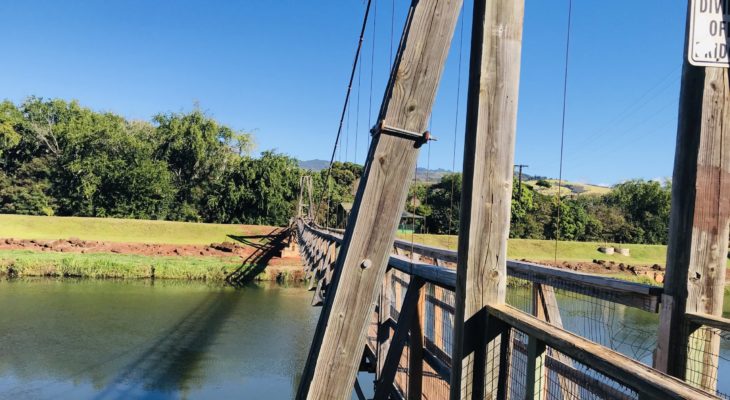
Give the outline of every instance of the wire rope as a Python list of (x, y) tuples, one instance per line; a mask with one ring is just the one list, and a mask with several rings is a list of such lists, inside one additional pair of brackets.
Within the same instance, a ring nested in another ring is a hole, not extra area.
[(565, 129), (566, 113), (569, 63), (570, 40), (572, 17), (572, 0), (568, 0), (568, 16), (566, 42), (564, 70), (563, 95), (562, 110), (561, 135), (560, 148), (559, 173), (557, 197), (558, 202), (557, 211), (557, 228), (555, 238), (555, 247), (554, 260), (557, 261), (558, 251), (558, 244), (560, 239), (561, 219), (561, 213), (562, 201), (561, 194), (562, 188), (563, 164), (565, 137)]
[[(348, 107), (352, 85), (360, 56), (362, 47), (363, 39), (366, 29), (371, 6), (372, 0), (368, 0), (361, 30), (350, 76), (343, 107), (341, 114), (335, 142), (327, 171), (325, 175), (324, 184), (327, 192), (327, 196), (329, 196), (329, 178), (331, 174), (332, 167), (341, 135), (344, 120)], [(324, 189), (318, 202), (315, 214), (315, 219), (318, 215), (325, 196)]]
[(462, 11), (460, 25), (459, 42), (457, 82), (456, 105), (455, 110), (454, 129), (452, 153), (451, 184), (451, 189), (449, 213), (448, 217), (447, 240), (447, 247), (451, 245), (452, 224), (454, 203), (455, 183), (455, 170), (456, 152), (458, 132), (458, 123), (460, 111), (461, 84), (462, 64), (463, 46), (464, 16), (465, 12)]

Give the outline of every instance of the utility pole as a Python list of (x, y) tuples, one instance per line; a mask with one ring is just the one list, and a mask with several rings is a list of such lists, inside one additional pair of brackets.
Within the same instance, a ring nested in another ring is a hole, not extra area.
[(522, 164), (518, 164), (514, 166), (519, 169), (519, 176), (518, 181), (519, 179), (518, 186), (518, 202), (520, 198), (521, 200), (522, 188), (522, 182), (523, 168), (529, 168), (529, 165)]
[[(404, 31), (370, 145), (363, 173), (338, 256), (332, 282), (326, 296), (297, 394), (297, 399), (345, 399), (351, 396), (365, 345), (367, 328), (375, 308), (386, 271), (387, 263), (408, 193), (408, 184), (415, 168), (420, 146), (427, 140), (426, 129), (463, 0), (419, 0), (411, 3)], [(392, 383), (382, 375), (376, 385), (376, 391), (390, 393)], [(423, 285), (413, 285), (413, 290), (420, 291)], [(394, 359), (389, 348), (386, 360)], [(418, 299), (415, 291), (410, 298)]]

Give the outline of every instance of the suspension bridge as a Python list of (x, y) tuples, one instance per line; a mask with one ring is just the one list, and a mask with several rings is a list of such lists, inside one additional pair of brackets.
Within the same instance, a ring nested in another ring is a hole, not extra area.
[[(313, 201), (311, 180), (303, 179), (298, 215), (292, 229), (306, 264), (306, 276), (314, 293), (312, 304), (323, 307), (298, 391), (298, 399), (366, 399), (358, 372), (374, 374), (374, 399), (685, 399), (730, 398), (718, 389), (718, 380), (730, 377), (720, 364), (720, 346), (730, 340), (730, 320), (721, 317), (730, 221), (730, 130), (722, 123), (730, 114), (729, 70), (721, 66), (694, 66), (684, 59), (666, 277), (663, 288), (506, 259), (512, 187), (524, 0), (474, 0), (458, 251), (451, 251), (394, 239), (420, 148), (429, 141), (428, 125), (434, 99), (461, 10), (461, 0), (418, 0), (411, 3), (378, 118), (374, 125), (363, 173), (345, 230), (328, 229), (317, 224), (324, 199)], [(617, 315), (629, 311), (658, 320), (657, 332), (631, 336)], [(332, 157), (336, 155), (370, 8), (368, 3)], [(566, 300), (587, 313), (580, 330), (567, 322)]]

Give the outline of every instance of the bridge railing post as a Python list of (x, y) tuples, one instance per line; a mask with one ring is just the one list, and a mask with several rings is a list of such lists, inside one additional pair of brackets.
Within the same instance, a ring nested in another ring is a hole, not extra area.
[(464, 157), (455, 303), (455, 322), (452, 355), (451, 399), (472, 398), (492, 398), (504, 394), (501, 378), (505, 378), (508, 361), (502, 351), (509, 341), (509, 328), (487, 316), (485, 306), (505, 303), (507, 274), (506, 261), (507, 240), (509, 235), (517, 107), (519, 87), (524, 0), (475, 0), (474, 4)]
[[(701, 67), (691, 65), (685, 56), (682, 76), (676, 148), (672, 186), (672, 200), (666, 270), (660, 316), (659, 336), (654, 362), (655, 367), (713, 393), (716, 391), (720, 337), (713, 329), (700, 329), (686, 318), (686, 313), (699, 313), (714, 316), (722, 316), (730, 222), (730, 109), (730, 81), (727, 68)], [(695, 360), (692, 366), (689, 360)]]

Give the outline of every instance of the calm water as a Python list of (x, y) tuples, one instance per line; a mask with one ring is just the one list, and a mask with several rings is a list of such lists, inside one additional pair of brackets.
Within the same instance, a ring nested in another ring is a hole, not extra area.
[(0, 399), (108, 399), (151, 398), (155, 399), (198, 398), (223, 399), (227, 398), (278, 399), (293, 398), (320, 309), (310, 306), (311, 293), (303, 289), (264, 284), (238, 290), (192, 283), (166, 282), (15, 280), (0, 283)]
[[(310, 306), (311, 293), (300, 287), (284, 287), (273, 284), (260, 284), (237, 290), (198, 283), (129, 281), (59, 280), (0, 280), (0, 399), (119, 399), (140, 398), (163, 399), (291, 399), (295, 393), (320, 309)], [(658, 315), (571, 295), (558, 295), (564, 328), (649, 363), (656, 338)], [(511, 288), (507, 301), (521, 309), (527, 303), (529, 292)], [(730, 341), (723, 340), (720, 375), (730, 372)], [(360, 381), (364, 389), (372, 396), (372, 376), (361, 374)], [(720, 390), (730, 394), (730, 381), (720, 378)], [(725, 309), (730, 310), (730, 297)]]

